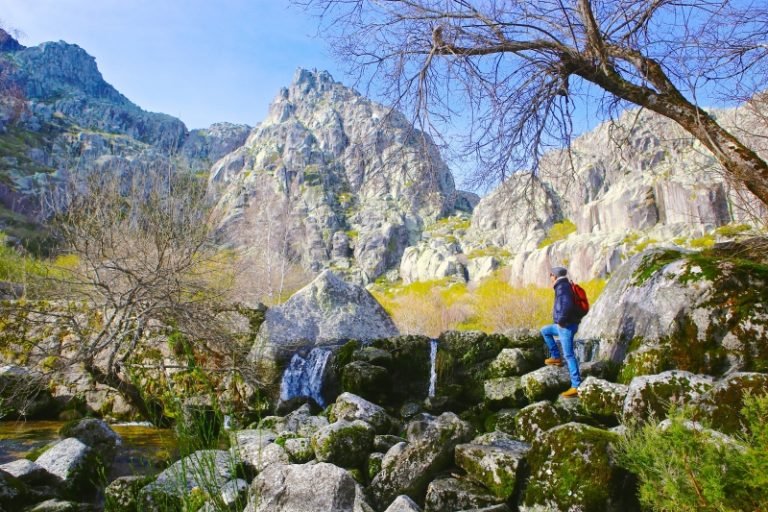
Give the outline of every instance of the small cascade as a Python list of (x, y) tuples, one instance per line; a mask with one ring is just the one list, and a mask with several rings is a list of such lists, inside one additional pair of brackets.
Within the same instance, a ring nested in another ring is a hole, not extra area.
[(584, 340), (582, 339), (578, 339), (574, 341), (574, 353), (579, 363), (585, 363), (597, 360), (600, 350), (600, 341), (595, 339)]
[(225, 430), (231, 430), (232, 427), (231, 422), (231, 416), (228, 415), (224, 415), (223, 420), (223, 424), (222, 428)]
[(430, 339), (430, 378), (428, 396), (431, 398), (435, 396), (436, 390), (437, 373), (436, 368), (436, 358), (438, 345), (438, 341), (435, 339)]
[(288, 367), (285, 371), (281, 382), (280, 393), (280, 401), (287, 401), (293, 398), (302, 397), (312, 398), (321, 408), (326, 405), (322, 397), (323, 378), (326, 366), (331, 354), (331, 349), (313, 348), (306, 359), (298, 354), (294, 354)]

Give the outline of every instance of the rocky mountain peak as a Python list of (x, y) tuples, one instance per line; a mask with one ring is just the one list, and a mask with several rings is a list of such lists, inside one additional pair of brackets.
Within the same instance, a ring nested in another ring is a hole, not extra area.
[(0, 28), (0, 52), (14, 52), (26, 48), (22, 45), (13, 37), (6, 31)]

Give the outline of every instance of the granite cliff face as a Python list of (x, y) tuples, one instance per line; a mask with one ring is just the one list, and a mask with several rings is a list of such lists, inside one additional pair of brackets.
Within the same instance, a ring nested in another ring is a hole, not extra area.
[[(369, 282), (399, 264), (404, 249), (419, 238), (425, 222), (433, 221), (453, 210), (457, 195), (452, 176), (431, 140), (408, 123), (404, 116), (375, 103), (335, 81), (328, 73), (298, 69), (291, 85), (281, 91), (270, 107), (269, 115), (251, 134), (245, 144), (216, 163), (211, 170), (210, 185), (226, 218), (223, 229), (225, 239), (241, 247), (253, 246), (263, 240), (266, 223), (279, 221), (289, 241), (289, 250), (298, 254), (305, 266), (315, 271), (327, 266), (348, 271), (346, 275), (360, 282)], [(277, 209), (281, 212), (279, 220), (274, 217)]]

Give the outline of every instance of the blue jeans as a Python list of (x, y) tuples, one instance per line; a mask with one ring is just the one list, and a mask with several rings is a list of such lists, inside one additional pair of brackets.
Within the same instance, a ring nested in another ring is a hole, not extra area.
[(577, 388), (581, 383), (578, 361), (576, 359), (573, 348), (573, 343), (574, 337), (578, 329), (578, 323), (573, 323), (562, 327), (556, 324), (547, 325), (541, 329), (541, 333), (550, 352), (550, 357), (555, 358), (561, 358), (560, 350), (554, 338), (556, 336), (558, 337), (564, 353), (564, 357), (567, 363), (570, 375), (572, 387)]

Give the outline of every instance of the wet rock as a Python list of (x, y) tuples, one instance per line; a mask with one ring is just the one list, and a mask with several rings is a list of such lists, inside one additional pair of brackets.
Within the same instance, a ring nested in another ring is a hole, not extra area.
[(354, 361), (344, 367), (341, 374), (341, 385), (343, 391), (351, 393), (374, 400), (381, 400), (390, 386), (390, 378), (388, 370), (384, 367), (378, 366), (362, 361)]
[(352, 468), (360, 466), (364, 463), (368, 455), (372, 450), (375, 433), (373, 426), (361, 420), (348, 421), (340, 420), (316, 432), (311, 439), (311, 445), (319, 462), (330, 462), (339, 466)]

